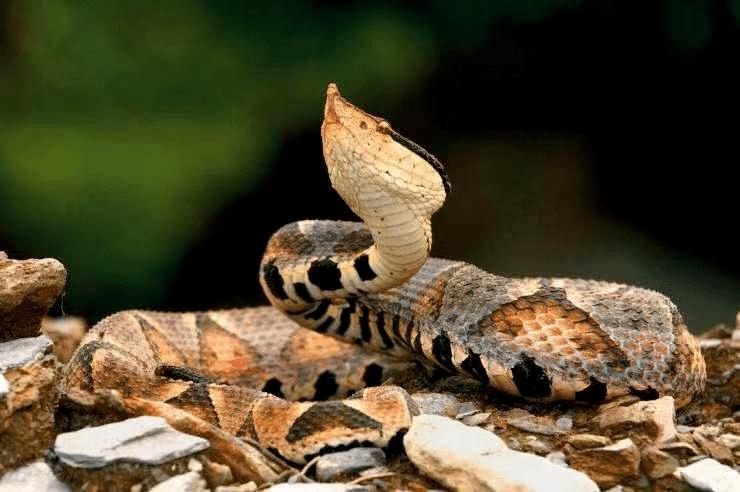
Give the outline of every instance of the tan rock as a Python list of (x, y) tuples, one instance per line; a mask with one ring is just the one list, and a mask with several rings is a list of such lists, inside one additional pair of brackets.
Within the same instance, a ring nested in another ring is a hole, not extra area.
[(61, 366), (54, 355), (52, 342), (44, 336), (33, 338), (26, 338), (0, 343), (0, 378), (4, 380), (4, 390), (0, 396), (0, 473), (42, 457), (44, 451), (50, 447), (54, 439), (54, 415), (59, 397), (59, 383), (61, 376)]
[(640, 401), (628, 406), (613, 407), (597, 416), (596, 423), (599, 428), (618, 438), (629, 436), (639, 442), (648, 441), (660, 444), (675, 440), (677, 434), (674, 422), (675, 405), (673, 397), (666, 396), (656, 400), (648, 401)]
[(54, 342), (54, 347), (57, 357), (61, 362), (67, 364), (82, 338), (87, 330), (87, 324), (82, 318), (73, 316), (67, 316), (63, 318), (51, 318), (47, 317), (43, 319), (40, 331)]
[(0, 259), (0, 342), (21, 338), (37, 336), (41, 325), (41, 321), (64, 288), (66, 281), (66, 270), (60, 262), (54, 259), (44, 259), (10, 260), (4, 255)]
[(740, 407), (740, 368), (737, 364), (740, 360), (740, 342), (730, 339), (724, 339), (714, 346), (702, 347), (702, 351), (706, 361), (707, 377), (707, 388), (701, 396), (700, 402), (705, 405), (714, 404), (725, 409), (727, 415), (716, 415), (720, 417), (731, 415), (733, 408)]
[(614, 444), (606, 447), (574, 451), (568, 456), (571, 467), (585, 473), (603, 489), (622, 484), (639, 476), (640, 454), (638, 449), (631, 439), (624, 439)]
[(565, 441), (576, 449), (589, 449), (607, 446), (611, 441), (608, 437), (599, 435), (582, 433), (584, 434), (573, 434), (566, 437)]
[(202, 458), (203, 466), (203, 473), (210, 485), (217, 486), (230, 484), (234, 481), (231, 469), (226, 465), (212, 461), (205, 457)]
[(740, 449), (740, 435), (727, 433), (721, 435), (717, 437), (718, 442), (726, 446), (732, 450), (736, 450)]
[(700, 454), (698, 449), (693, 444), (685, 442), (677, 441), (677, 442), (660, 445), (659, 449), (668, 453), (682, 460), (687, 460)]
[(734, 464), (734, 459), (732, 451), (726, 446), (721, 443), (709, 438), (705, 437), (702, 434), (694, 432), (693, 436), (694, 440), (703, 452), (723, 464), (732, 465)]
[(642, 454), (641, 464), (642, 468), (648, 476), (653, 479), (661, 478), (670, 475), (678, 468), (679, 464), (678, 460), (674, 457), (666, 452), (653, 447), (648, 447)]

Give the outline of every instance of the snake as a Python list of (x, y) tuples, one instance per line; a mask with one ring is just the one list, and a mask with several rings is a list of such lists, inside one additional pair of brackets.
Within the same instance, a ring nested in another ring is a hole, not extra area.
[(628, 285), (592, 280), (557, 278), (511, 278), (493, 274), (465, 262), (429, 257), (432, 243), (431, 217), (444, 203), (452, 187), (443, 166), (437, 158), (393, 129), (386, 120), (366, 113), (341, 96), (335, 83), (328, 85), (321, 132), (324, 158), (332, 186), (362, 222), (307, 220), (287, 224), (270, 236), (259, 267), (259, 281), (271, 306), (185, 313), (167, 313), (139, 310), (122, 311), (105, 318), (87, 333), (64, 372), (66, 391), (111, 391), (124, 405), (142, 412), (167, 414), (169, 409), (180, 409), (235, 436), (250, 438), (294, 463), (302, 463), (323, 452), (359, 445), (389, 446), (405, 433), (420, 409), (402, 387), (381, 383), (407, 370), (409, 361), (422, 359), (446, 372), (468, 376), (493, 390), (539, 403), (566, 400), (592, 406), (629, 393), (645, 400), (670, 395), (678, 408), (687, 405), (705, 387), (706, 371), (701, 352), (676, 306), (664, 294)]

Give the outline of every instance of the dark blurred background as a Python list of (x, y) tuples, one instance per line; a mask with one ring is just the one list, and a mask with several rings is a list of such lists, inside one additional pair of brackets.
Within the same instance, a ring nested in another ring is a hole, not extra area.
[(740, 262), (738, 258), (738, 67), (740, 40), (740, 0), (543, 0), (397, 2), (372, 0), (350, 2), (279, 0), (264, 2), (181, 0), (142, 1), (0, 0), (0, 248), (14, 258), (57, 257), (70, 271), (65, 297), (54, 313), (79, 314), (93, 322), (118, 309), (137, 307), (190, 310), (264, 303), (256, 278), (261, 251), (271, 232), (286, 222), (307, 218), (352, 218), (330, 187), (323, 163), (319, 133), (326, 83), (336, 81), (346, 97), (371, 113), (387, 118), (396, 129), (437, 155), (447, 166), (454, 190), (436, 219), (434, 255), (466, 260), (502, 275), (581, 276), (626, 282), (663, 291), (675, 300), (695, 332), (732, 319), (740, 306)]

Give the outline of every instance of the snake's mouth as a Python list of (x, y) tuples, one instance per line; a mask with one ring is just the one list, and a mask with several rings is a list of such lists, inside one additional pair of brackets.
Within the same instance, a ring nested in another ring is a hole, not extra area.
[(446, 194), (449, 194), (451, 190), (451, 183), (443, 165), (435, 156), (422, 147), (389, 127), (387, 134), (395, 141), (420, 157), (430, 164), (441, 177), (444, 189)]
[(337, 85), (331, 81), (328, 86), (326, 96), (326, 101), (324, 109), (324, 121), (322, 125), (322, 135), (324, 134), (324, 126), (341, 123), (335, 109), (335, 100), (337, 97), (341, 98)]

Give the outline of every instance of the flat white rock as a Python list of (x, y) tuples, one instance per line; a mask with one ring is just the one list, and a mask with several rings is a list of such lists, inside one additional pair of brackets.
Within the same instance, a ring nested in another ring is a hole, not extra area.
[(424, 473), (454, 490), (467, 492), (482, 491), (501, 492), (505, 491), (578, 492), (599, 492), (598, 486), (585, 474), (553, 463), (539, 456), (510, 450), (497, 435), (477, 427), (470, 427), (449, 418), (431, 415), (422, 415), (414, 418), (411, 428), (404, 438), (404, 446), (409, 457)]
[(63, 462), (71, 466), (86, 468), (95, 468), (104, 466), (116, 461), (126, 461), (150, 464), (160, 464), (201, 451), (209, 447), (209, 442), (205, 439), (180, 432), (169, 426), (162, 417), (142, 416), (96, 427), (89, 427), (73, 432), (58, 435), (55, 442), (54, 450)]
[(677, 471), (684, 480), (694, 487), (707, 491), (716, 492), (735, 492), (740, 491), (740, 474), (731, 467), (724, 465), (713, 459), (709, 458), (696, 462), (684, 467), (679, 467)]

